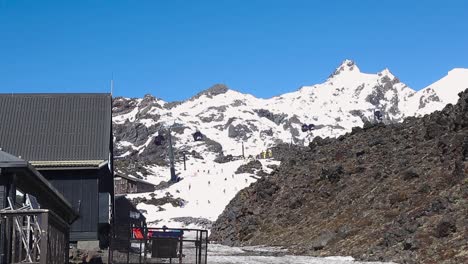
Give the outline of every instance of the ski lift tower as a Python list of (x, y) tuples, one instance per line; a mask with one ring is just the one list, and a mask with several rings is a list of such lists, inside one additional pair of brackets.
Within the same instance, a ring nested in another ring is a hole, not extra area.
[(169, 154), (170, 166), (170, 170), (171, 182), (177, 182), (177, 178), (175, 170), (174, 160), (174, 156), (172, 140), (172, 130), (174, 127), (178, 127), (177, 126), (175, 123), (169, 127)]
[(169, 152), (170, 168), (171, 182), (175, 182), (177, 181), (176, 172), (175, 174), (174, 156), (172, 142), (172, 138), (171, 131), (172, 127), (170, 127), (169, 130)]

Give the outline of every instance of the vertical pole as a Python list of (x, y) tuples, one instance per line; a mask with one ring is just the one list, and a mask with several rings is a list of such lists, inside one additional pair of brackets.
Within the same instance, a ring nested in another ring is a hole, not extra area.
[(127, 253), (127, 261), (126, 263), (128, 264), (129, 262), (129, 257), (131, 249), (131, 243), (133, 232), (133, 224), (130, 224), (129, 227), (130, 227), (129, 230), (130, 235), (129, 233), (128, 243), (130, 244), (128, 244)]
[(196, 264), (198, 264), (198, 253), (200, 249), (199, 248), (199, 238), (198, 240), (199, 235), (199, 231), (197, 229), (196, 233), (195, 244), (195, 258)]
[(146, 264), (147, 262), (147, 250), (149, 242), (148, 242), (150, 238), (149, 235), (149, 230), (145, 222), (144, 227), (144, 250), (143, 263)]
[(172, 142), (172, 138), (171, 131), (172, 127), (170, 127), (169, 130), (169, 150), (170, 168), (171, 180), (172, 182), (176, 182), (175, 168), (174, 165), (174, 156)]
[(244, 144), (244, 142), (242, 142), (242, 157), (245, 158)]
[[(109, 231), (109, 235), (110, 241), (109, 239), (108, 254), (108, 263), (113, 263), (113, 249), (114, 245), (113, 244), (115, 240), (114, 233), (114, 226), (112, 223)], [(111, 221), (113, 222), (113, 217)], [(113, 216), (113, 213), (112, 214)]]
[(205, 230), (204, 232), (205, 234), (205, 260), (204, 264), (207, 264), (207, 259), (208, 243), (208, 231)]
[(11, 262), (11, 258), (12, 234), (13, 220), (9, 217), (5, 216), (6, 227), (5, 228), (5, 238), (4, 251), (4, 255), (5, 263), (9, 263)]
[(184, 172), (186, 169), (186, 154), (187, 153), (183, 152), (183, 156), (184, 166)]
[(197, 263), (200, 264), (201, 264), (202, 249), (203, 237), (203, 232), (201, 231), (197, 231), (197, 233), (200, 232), (199, 240), (200, 238), (199, 244), (200, 248), (198, 252), (199, 253), (198, 258), (198, 259)]
[[(14, 255), (13, 252), (13, 247), (15, 243), (14, 238), (14, 231), (15, 233), (14, 226), (14, 221), (13, 217), (8, 217), (7, 245), (7, 263), (13, 262)], [(12, 175), (9, 179), (9, 186), (8, 195), (10, 199), (12, 207), (15, 205), (16, 197), (16, 174), (12, 174)], [(10, 208), (13, 210), (15, 208)]]
[(183, 247), (183, 240), (182, 236), (180, 237), (179, 238), (179, 263), (182, 263)]
[(49, 240), (48, 239), (48, 229), (49, 225), (48, 220), (48, 212), (45, 212), (41, 213), (41, 231), (42, 231), (41, 235), (40, 248), (41, 248), (40, 255), (40, 264), (47, 264), (49, 263), (48, 244)]
[[(15, 222), (16, 224), (18, 220), (17, 220), (16, 216), (11, 217), (13, 221), (12, 226), (12, 236), (11, 256), (12, 254), (11, 261), (12, 263), (22, 261), (19, 259), (17, 259), (17, 254), (18, 248), (15, 246), (19, 245), (21, 249), (21, 241), (17, 241), (17, 232), (20, 230), (16, 230), (16, 227)], [(20, 243), (17, 243), (18, 242)]]
[[(142, 260), (142, 243), (140, 240), (139, 247), (139, 263), (141, 264)], [(143, 232), (145, 231), (143, 230), (142, 230)], [(143, 238), (144, 240), (144, 235)]]

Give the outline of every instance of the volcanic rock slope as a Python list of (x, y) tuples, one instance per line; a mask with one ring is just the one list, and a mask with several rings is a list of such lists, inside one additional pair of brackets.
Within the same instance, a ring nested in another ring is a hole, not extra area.
[(442, 110), (420, 118), (407, 118), (403, 123), (368, 125), (334, 139), (315, 138), (308, 148), (280, 146), (274, 150), (281, 156), (281, 164), (269, 177), (263, 177), (255, 183), (239, 192), (229, 204), (213, 226), (211, 239), (229, 245), (265, 245), (284, 246), (295, 252), (316, 255), (349, 255), (360, 259), (394, 261), (400, 263), (468, 263), (468, 88), (460, 97), (456, 105), (449, 104)]

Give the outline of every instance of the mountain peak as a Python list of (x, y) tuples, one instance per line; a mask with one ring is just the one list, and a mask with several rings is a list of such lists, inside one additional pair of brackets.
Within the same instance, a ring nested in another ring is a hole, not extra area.
[(217, 95), (226, 93), (229, 89), (225, 84), (215, 84), (209, 88), (200, 92), (194, 96), (189, 100), (192, 100), (197, 99), (204, 95), (205, 95), (210, 98)]
[(379, 72), (378, 75), (379, 76), (383, 77), (386, 76), (390, 78), (390, 79), (394, 79), (395, 77), (388, 68), (385, 68), (385, 69)]
[(352, 72), (360, 73), (360, 70), (353, 60), (346, 59), (341, 63), (329, 77), (330, 78), (337, 76), (343, 73)]

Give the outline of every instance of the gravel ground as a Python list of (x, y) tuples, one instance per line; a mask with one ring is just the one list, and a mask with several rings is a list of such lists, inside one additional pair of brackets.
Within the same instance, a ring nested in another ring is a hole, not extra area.
[(231, 247), (214, 244), (209, 245), (208, 262), (210, 264), (357, 264), (362, 263), (371, 264), (384, 263), (382, 262), (364, 262), (354, 261), (352, 257), (339, 257), (341, 256), (321, 258), (306, 256), (298, 256), (288, 255), (287, 251), (283, 249), (268, 247)]

